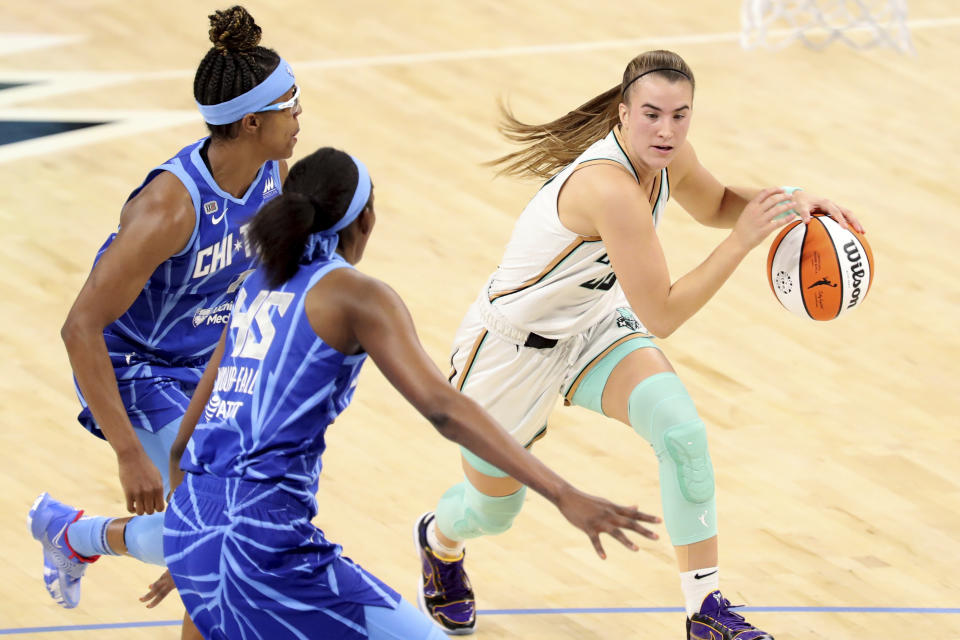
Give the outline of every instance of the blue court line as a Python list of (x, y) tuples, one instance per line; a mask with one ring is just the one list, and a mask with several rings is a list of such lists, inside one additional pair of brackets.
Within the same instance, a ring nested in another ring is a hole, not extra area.
[[(778, 606), (774, 607), (754, 606), (736, 607), (737, 612), (815, 613), (898, 613), (921, 614), (960, 614), (960, 608), (887, 607), (860, 607), (856, 606), (836, 607), (804, 607)], [(681, 607), (644, 607), (636, 608), (627, 607), (623, 608), (566, 608), (544, 609), (507, 609), (485, 610), (478, 611), (478, 615), (527, 615), (550, 614), (596, 614), (625, 613), (679, 613), (685, 610)]]
[(183, 620), (167, 620), (165, 621), (153, 621), (121, 623), (112, 623), (81, 625), (55, 626), (0, 629), (0, 635), (8, 635), (34, 633), (44, 633), (97, 630), (110, 629), (121, 629), (155, 627), (180, 625)]
[[(884, 607), (841, 606), (837, 607), (771, 606), (745, 606), (736, 609), (745, 612), (798, 613), (894, 613), (917, 614), (960, 614), (960, 608)], [(650, 613), (680, 613), (685, 610), (681, 607), (625, 607), (623, 608), (554, 608), (532, 609), (495, 609), (478, 611), (478, 615), (544, 615)], [(0, 629), (0, 635), (10, 635), (32, 633), (44, 633), (154, 627), (181, 625), (181, 620), (156, 621), (63, 626), (33, 627)]]

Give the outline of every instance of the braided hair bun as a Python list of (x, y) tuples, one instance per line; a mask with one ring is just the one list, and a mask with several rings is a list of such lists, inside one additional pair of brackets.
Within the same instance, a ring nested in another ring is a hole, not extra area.
[(228, 9), (216, 11), (209, 16), (210, 24), (209, 37), (215, 48), (225, 55), (228, 51), (235, 51), (239, 52), (252, 50), (259, 44), (262, 31), (248, 11), (240, 5), (236, 5)]
[[(216, 11), (209, 16), (210, 23), (209, 38), (213, 44), (199, 64), (194, 80), (194, 97), (200, 105), (219, 104), (230, 100), (250, 90), (265, 80), (277, 67), (281, 58), (274, 50), (259, 46), (261, 29), (244, 7), (237, 5), (228, 9)], [(214, 125), (207, 124), (213, 138), (235, 138), (238, 131), (237, 123)]]

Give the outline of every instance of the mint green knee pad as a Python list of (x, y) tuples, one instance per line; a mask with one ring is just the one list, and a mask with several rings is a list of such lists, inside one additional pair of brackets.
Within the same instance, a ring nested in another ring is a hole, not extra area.
[(706, 429), (684, 385), (674, 373), (666, 372), (651, 376), (637, 385), (631, 393), (628, 407), (631, 426), (652, 445), (659, 461), (659, 472), (664, 519), (673, 545), (692, 544), (712, 537), (717, 534), (713, 470), (707, 444)]
[(490, 497), (477, 490), (466, 480), (452, 487), (441, 497), (435, 512), (437, 528), (448, 538), (458, 541), (489, 535), (499, 534), (507, 531), (522, 508), (526, 491), (526, 486), (511, 495), (500, 497)]
[[(628, 406), (630, 422), (635, 431), (651, 443), (658, 458), (663, 515), (667, 530), (673, 544), (678, 546), (703, 541), (717, 534), (713, 471), (707, 446), (705, 427), (684, 385), (674, 373), (664, 372), (649, 377), (638, 384), (631, 393)], [(623, 358), (636, 349), (656, 346), (650, 339), (637, 338), (618, 346), (593, 367), (582, 382), (572, 399), (572, 403), (602, 414), (602, 394), (611, 373)]]

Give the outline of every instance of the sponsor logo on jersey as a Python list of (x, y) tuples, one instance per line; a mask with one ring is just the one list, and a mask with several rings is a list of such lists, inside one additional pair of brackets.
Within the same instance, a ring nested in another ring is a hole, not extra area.
[(219, 216), (215, 215), (211, 216), (211, 220), (214, 225), (216, 225), (223, 220), (227, 212), (227, 208), (226, 203), (222, 212)]
[(278, 191), (273, 175), (270, 175), (265, 182), (262, 196), (264, 197), (278, 193)]
[(208, 201), (203, 204), (204, 213), (210, 217), (212, 224), (217, 225), (223, 220), (227, 212), (227, 204), (225, 200), (223, 210), (220, 215), (216, 215), (219, 210), (219, 206), (217, 201)]
[(217, 325), (225, 325), (229, 320), (233, 304), (232, 301), (223, 303), (213, 308), (202, 308), (197, 310), (193, 318), (193, 327)]
[(244, 401), (223, 401), (219, 394), (214, 393), (211, 397), (206, 406), (204, 412), (204, 419), (208, 422), (218, 419), (231, 419), (235, 418), (239, 410), (243, 405)]
[(221, 403), (221, 399), (218, 394), (214, 393), (210, 398), (205, 408), (204, 413), (204, 418), (208, 421), (212, 419)]

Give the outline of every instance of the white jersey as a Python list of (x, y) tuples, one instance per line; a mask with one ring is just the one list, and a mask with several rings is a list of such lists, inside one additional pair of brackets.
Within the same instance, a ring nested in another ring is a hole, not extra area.
[[(600, 236), (581, 236), (569, 230), (561, 223), (558, 213), (558, 197), (563, 184), (577, 169), (593, 164), (614, 162), (622, 166), (637, 179), (637, 174), (623, 149), (615, 128), (604, 138), (594, 143), (575, 160), (547, 182), (532, 198), (518, 219), (500, 265), (487, 284), (484, 295), (498, 314), (514, 327), (550, 338), (562, 339), (581, 332), (601, 321), (618, 307), (628, 306), (609, 260), (605, 246)], [(668, 173), (665, 167), (659, 174), (659, 191), (652, 209), (654, 226), (658, 224), (669, 195)]]

